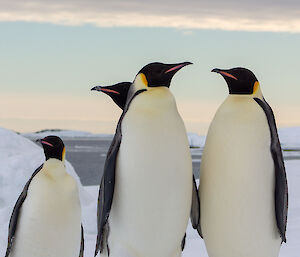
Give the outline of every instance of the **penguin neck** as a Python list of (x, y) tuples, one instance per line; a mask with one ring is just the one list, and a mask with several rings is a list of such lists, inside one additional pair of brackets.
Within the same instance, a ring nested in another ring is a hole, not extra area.
[(226, 99), (226, 100), (233, 101), (241, 101), (246, 100), (244, 101), (251, 100), (254, 98), (258, 98), (262, 100), (264, 99), (263, 96), (262, 92), (260, 88), (260, 86), (256, 91), (255, 93), (251, 94), (229, 94), (227, 98)]
[(149, 112), (153, 113), (156, 112), (163, 113), (164, 111), (173, 110), (177, 110), (177, 108), (175, 100), (173, 95), (170, 90), (166, 87), (154, 87), (152, 88), (148, 88), (148, 90), (144, 92), (139, 95), (133, 100), (132, 105), (136, 110), (140, 110)]
[(50, 158), (44, 162), (43, 168), (44, 170), (49, 176), (54, 177), (61, 177), (59, 176), (65, 175), (66, 171), (64, 161), (60, 161), (60, 160), (54, 158)]
[(141, 74), (138, 74), (135, 78), (135, 79), (131, 85), (128, 91), (127, 98), (127, 102), (131, 100), (131, 99), (138, 90), (142, 90), (143, 89), (148, 90), (148, 86), (145, 83), (141, 76)]
[(252, 94), (253, 99), (254, 98), (258, 98), (262, 100), (264, 99), (260, 86), (259, 85), (255, 93)]

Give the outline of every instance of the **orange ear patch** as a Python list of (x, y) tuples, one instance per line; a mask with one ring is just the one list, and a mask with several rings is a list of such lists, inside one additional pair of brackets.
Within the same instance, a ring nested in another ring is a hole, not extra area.
[(140, 75), (142, 81), (145, 86), (148, 86), (148, 82), (145, 75), (142, 73)]
[(64, 146), (62, 153), (62, 160), (66, 159), (65, 158), (66, 150)]
[(253, 94), (255, 94), (259, 87), (259, 83), (260, 82), (256, 81), (253, 86)]

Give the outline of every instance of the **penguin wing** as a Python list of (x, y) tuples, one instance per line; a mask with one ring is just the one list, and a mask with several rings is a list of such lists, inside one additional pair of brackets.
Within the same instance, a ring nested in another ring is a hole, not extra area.
[(185, 247), (186, 241), (186, 233), (185, 233), (183, 238), (181, 242), (181, 251), (183, 251)]
[(193, 183), (192, 200), (192, 204), (190, 216), (192, 227), (195, 229), (197, 229), (198, 233), (199, 234), (201, 238), (203, 238), (200, 225), (200, 200), (198, 194), (197, 186), (194, 175), (193, 176)]
[(271, 146), (270, 146), (272, 157), (274, 162), (275, 170), (275, 208), (277, 225), (282, 241), (286, 243), (286, 228), (287, 224), (288, 202), (288, 188), (287, 179), (283, 157), (280, 143), (277, 131), (276, 123), (275, 122), (275, 118), (272, 110), (268, 103), (264, 99), (262, 100), (258, 98), (253, 99), (259, 104), (266, 114), (270, 130), (271, 136)]
[(108, 152), (105, 163), (103, 176), (101, 180), (99, 191), (98, 199), (97, 220), (97, 224), (98, 232), (97, 236), (95, 252), (95, 257), (99, 251), (102, 252), (104, 248), (104, 243), (107, 242), (108, 231), (107, 222), (110, 212), (113, 199), (115, 180), (115, 175), (116, 163), (117, 157), (121, 142), (122, 136), (121, 127), (122, 121), (125, 115), (128, 110), (130, 104), (134, 97), (143, 92), (147, 90), (144, 89), (142, 90), (138, 90), (129, 101), (128, 101), (118, 122), (116, 132)]
[(8, 257), (14, 242), (15, 234), (17, 226), (19, 216), (22, 205), (25, 200), (27, 196), (28, 189), (31, 182), (35, 175), (42, 169), (43, 165), (39, 166), (34, 172), (31, 177), (25, 185), (23, 190), (20, 195), (15, 205), (10, 219), (8, 231), (8, 243), (6, 252), (5, 257)]
[(79, 257), (83, 257), (84, 255), (84, 230), (82, 224), (81, 225), (81, 243), (80, 248)]
[[(106, 236), (105, 229), (104, 229), (108, 219), (112, 203), (114, 190), (115, 180), (115, 174), (116, 162), (117, 156), (121, 141), (121, 134), (120, 127), (118, 124), (117, 130), (108, 153), (104, 167), (104, 173), (101, 181), (98, 198), (97, 222), (98, 228), (98, 232), (95, 252), (95, 256), (97, 255), (98, 251), (102, 252), (104, 246), (103, 242), (107, 239), (103, 237)], [(119, 125), (121, 122), (120, 118)]]

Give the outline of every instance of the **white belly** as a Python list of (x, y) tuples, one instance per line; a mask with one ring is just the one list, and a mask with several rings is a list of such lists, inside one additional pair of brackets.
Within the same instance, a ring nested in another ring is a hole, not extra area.
[(81, 237), (81, 212), (76, 182), (68, 174), (61, 178), (59, 182), (50, 179), (40, 171), (32, 181), (29, 188), (27, 197), (24, 202), (21, 211), (17, 228), (15, 241), (11, 252), (10, 257), (79, 257)]
[(113, 203), (109, 220), (110, 228), (109, 242), (111, 257), (151, 257), (155, 256), (170, 257), (181, 257), (181, 241), (185, 233), (191, 206), (192, 180), (192, 165), (186, 133), (183, 123), (175, 107), (157, 112), (150, 113), (130, 111), (134, 108), (128, 111), (123, 121), (122, 128), (122, 141), (117, 160), (116, 181)]
[(202, 230), (209, 257), (278, 257), (281, 240), (276, 225), (274, 201), (275, 175), (273, 162), (270, 150), (270, 132), (264, 112), (254, 100), (229, 96), (219, 109), (210, 127), (203, 155), (200, 172), (200, 181), (201, 221)]

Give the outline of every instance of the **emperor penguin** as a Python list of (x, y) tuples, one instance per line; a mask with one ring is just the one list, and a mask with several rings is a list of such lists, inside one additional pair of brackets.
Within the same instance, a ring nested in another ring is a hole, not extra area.
[(93, 90), (101, 91), (109, 95), (123, 111), (117, 126), (116, 132), (110, 148), (108, 152), (100, 187), (98, 203), (98, 233), (95, 252), (95, 257), (100, 250), (100, 256), (121, 257), (151, 257), (155, 256), (172, 257), (179, 257), (184, 247), (187, 223), (190, 215), (194, 229), (198, 226), (200, 210), (196, 184), (192, 172), (192, 163), (187, 136), (184, 124), (177, 110), (175, 99), (169, 89), (171, 80), (175, 73), (183, 67), (192, 63), (186, 62), (174, 64), (151, 63), (142, 68), (137, 74), (133, 83), (125, 82), (106, 87), (96, 86)]
[(8, 244), (5, 257), (40, 257), (44, 256), (51, 257), (68, 257), (83, 256), (84, 245), (83, 230), (81, 223), (81, 210), (77, 185), (75, 179), (66, 172), (66, 168), (64, 163), (65, 157), (65, 147), (63, 142), (58, 136), (48, 136), (38, 141), (42, 144), (46, 160), (41, 166), (36, 169), (26, 184), (15, 205), (10, 219), (8, 237)]
[(200, 223), (206, 247), (210, 257), (278, 257), (282, 241), (286, 243), (286, 233), (288, 198), (287, 180), (283, 158), (274, 116), (271, 108), (264, 98), (257, 78), (250, 70), (243, 68), (234, 68), (226, 70), (213, 68), (212, 72), (218, 73), (224, 77), (229, 89), (229, 95), (217, 111), (210, 125), (204, 149), (200, 171), (200, 179), (199, 194), (201, 205)]

